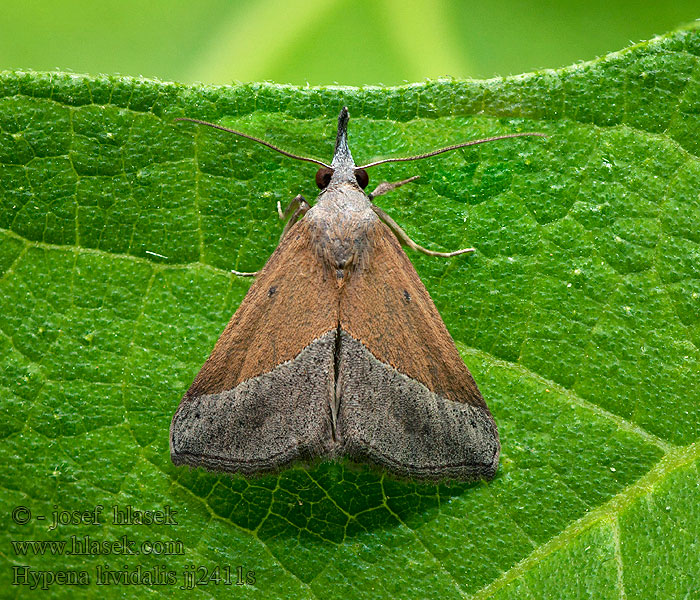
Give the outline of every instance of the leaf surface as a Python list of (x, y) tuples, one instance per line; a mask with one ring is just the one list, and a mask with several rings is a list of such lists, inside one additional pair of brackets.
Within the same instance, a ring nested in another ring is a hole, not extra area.
[[(45, 572), (87, 571), (90, 586), (50, 585), (53, 597), (129, 597), (185, 595), (182, 574), (198, 568), (200, 597), (329, 598), (689, 598), (699, 594), (700, 496), (698, 470), (700, 420), (700, 34), (698, 28), (682, 30), (573, 68), (489, 81), (439, 81), (394, 88), (303, 88), (258, 84), (229, 87), (191, 87), (138, 79), (16, 72), (0, 73), (0, 386), (3, 536), (1, 587), (10, 598), (27, 594), (22, 565)], [(530, 130), (549, 134), (472, 148), (419, 163), (386, 165), (372, 170), (373, 183), (421, 174), (419, 181), (377, 201), (419, 244), (442, 250), (475, 245), (476, 255), (446, 260), (410, 255), (498, 422), (503, 448), (500, 472), (491, 483), (426, 485), (397, 481), (363, 467), (329, 462), (250, 480), (175, 467), (169, 462), (168, 425), (178, 402), (251, 283), (229, 270), (257, 270), (274, 249), (281, 229), (274, 208), (301, 193), (314, 199), (314, 167), (290, 161), (248, 141), (171, 120), (182, 115), (219, 122), (327, 162), (332, 153), (337, 112), (344, 104), (351, 108), (350, 143), (357, 162), (420, 152), (475, 137)], [(140, 554), (47, 552), (39, 555), (10, 543), (25, 540), (69, 541), (76, 539), (134, 540)], [(177, 511), (177, 524), (115, 525), (111, 507)], [(53, 511), (88, 511), (103, 505), (101, 524), (66, 524), (49, 530)], [(33, 517), (25, 525), (10, 516), (18, 505), (30, 508)], [(237, 585), (238, 569), (255, 572), (255, 584)], [(136, 583), (119, 583), (118, 571), (138, 572)], [(175, 572), (177, 584), (158, 581), (160, 571)], [(143, 550), (146, 541), (163, 543), (156, 553)], [(96, 587), (100, 572), (110, 584)]]

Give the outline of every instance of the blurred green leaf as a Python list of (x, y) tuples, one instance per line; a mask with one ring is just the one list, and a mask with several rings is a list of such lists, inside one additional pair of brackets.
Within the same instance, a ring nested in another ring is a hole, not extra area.
[[(700, 110), (700, 31), (689, 28), (583, 65), (503, 80), (438, 82), (385, 89), (300, 88), (259, 84), (231, 87), (189, 87), (138, 79), (13, 72), (0, 73), (0, 311), (3, 513), (2, 589), (13, 598), (29, 590), (10, 586), (21, 565), (44, 571), (88, 570), (92, 583), (85, 587), (52, 585), (51, 597), (141, 597), (146, 593), (183, 596), (181, 575), (190, 565), (255, 572), (255, 586), (211, 582), (197, 589), (201, 596), (289, 597), (456, 598), (690, 598), (698, 594), (700, 379)], [(296, 152), (327, 159), (332, 152), (336, 114), (344, 103), (351, 109), (351, 144), (356, 160), (413, 153), (477, 136), (525, 130), (545, 131), (549, 139), (525, 138), (474, 148), (420, 163), (376, 168), (373, 181), (421, 174), (421, 180), (379, 200), (416, 241), (439, 249), (475, 245), (476, 255), (446, 261), (411, 255), (497, 420), (504, 450), (499, 475), (489, 484), (420, 485), (396, 481), (360, 466), (326, 463), (249, 481), (171, 466), (167, 429), (177, 404), (250, 284), (228, 271), (259, 269), (274, 248), (281, 228), (273, 208), (300, 192), (314, 198), (313, 166), (296, 164), (249, 142), (171, 119), (185, 115), (229, 124)], [(71, 535), (101, 540), (182, 541), (184, 554), (115, 555), (18, 554), (10, 540), (69, 540)], [(49, 519), (53, 510), (85, 510), (105, 505), (103, 526), (17, 523), (8, 516), (20, 504)], [(114, 526), (108, 511), (115, 504), (146, 510), (171, 506), (179, 525)], [(141, 584), (96, 586), (97, 568), (140, 570)], [(143, 581), (161, 566), (178, 574), (177, 586)]]
[(682, 25), (699, 17), (697, 0), (666, 2), (564, 0), (524, 3), (520, 0), (502, 0), (488, 3), (475, 0), (244, 0), (149, 0), (64, 0), (59, 3), (40, 0), (4, 3), (0, 29), (0, 69), (52, 70), (146, 76), (188, 83), (228, 84), (232, 82), (269, 81), (298, 84), (391, 85), (445, 76), (484, 78), (568, 65), (578, 60), (589, 59)]

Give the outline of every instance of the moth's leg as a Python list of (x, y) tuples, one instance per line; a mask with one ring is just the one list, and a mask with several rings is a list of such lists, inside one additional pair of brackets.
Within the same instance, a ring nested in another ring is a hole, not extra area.
[[(377, 215), (392, 231), (401, 242), (415, 251), (421, 252), (427, 255), (432, 256), (449, 257), (470, 252), (474, 252), (475, 248), (470, 248), (462, 249), (451, 252), (440, 252), (429, 250), (415, 243), (397, 223), (386, 213), (376, 205), (372, 204), (372, 208)], [(405, 182), (399, 182), (400, 184)]]
[(285, 220), (289, 218), (290, 214), (298, 208), (302, 201), (305, 202), (305, 200), (301, 194), (299, 194), (292, 200), (290, 202), (283, 212), (281, 204), (278, 200), (277, 205), (277, 209), (280, 220)]
[(400, 181), (391, 183), (387, 182), (383, 182), (378, 185), (369, 195), (370, 202), (377, 196), (382, 195), (399, 187), (410, 182), (414, 181), (420, 177), (418, 176), (413, 176), (413, 177)]
[(305, 212), (308, 210), (309, 206), (304, 197), (300, 194), (293, 199), (283, 211), (281, 207), (281, 204), (278, 200), (277, 205), (277, 209), (279, 217), (282, 221), (288, 219), (291, 214), (296, 211), (304, 204), (307, 208), (303, 211)]
[[(286, 224), (279, 241), (281, 241), (288, 231), (298, 220), (300, 216), (304, 214), (309, 210), (310, 206), (302, 195), (297, 195), (289, 204), (283, 212), (281, 204), (278, 200), (277, 206), (278, 214), (281, 220), (284, 220), (291, 216)], [(237, 276), (248, 277), (253, 277), (259, 274), (260, 271), (252, 272), (242, 272), (234, 270), (230, 271)]]
[(277, 203), (278, 214), (281, 220), (289, 219), (286, 224), (280, 237), (280, 242), (289, 230), (310, 208), (310, 206), (303, 196), (299, 194), (292, 200), (284, 211), (282, 210), (280, 202)]
[(243, 277), (253, 277), (258, 275), (260, 271), (252, 272), (242, 272), (235, 270), (231, 269), (230, 272), (235, 275)]
[[(282, 240), (290, 228), (297, 222), (301, 215), (305, 214), (309, 210), (310, 206), (302, 195), (297, 195), (289, 204), (283, 212), (280, 201), (277, 202), (277, 208), (278, 214), (281, 220), (289, 219), (286, 224), (279, 241)], [(253, 277), (259, 274), (260, 271), (252, 272), (242, 272), (234, 270), (230, 270), (233, 274), (244, 277)]]
[[(429, 250), (415, 243), (397, 223), (386, 213), (380, 208), (372, 203), (372, 208), (379, 217), (393, 232), (401, 242), (416, 251), (432, 256), (449, 257), (465, 253), (474, 252), (475, 248), (468, 248), (450, 252), (439, 252)], [(391, 183), (387, 182), (381, 182), (369, 195), (370, 202), (376, 197), (384, 194), (406, 184), (416, 180), (420, 176), (414, 176), (407, 179)]]

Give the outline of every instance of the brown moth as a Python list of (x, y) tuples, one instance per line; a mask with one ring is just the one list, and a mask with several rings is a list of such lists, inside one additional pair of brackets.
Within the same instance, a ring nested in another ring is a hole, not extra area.
[(321, 191), (313, 208), (299, 195), (279, 217), (289, 218), (278, 246), (258, 276), (179, 405), (169, 430), (172, 462), (245, 475), (281, 469), (293, 462), (321, 457), (343, 457), (377, 464), (398, 475), (425, 480), (493, 478), (498, 465), (500, 446), (496, 424), (421, 280), (400, 244), (431, 255), (450, 256), (474, 251), (470, 248), (448, 253), (432, 252), (415, 244), (387, 214), (371, 202), (374, 197), (415, 179), (380, 184), (370, 195), (363, 192), (368, 183), (366, 168), (386, 162), (414, 160), (485, 141), (534, 134), (522, 133), (463, 143), (415, 157), (387, 159), (357, 168), (347, 145), (348, 110), (343, 108), (339, 117), (335, 153), (331, 164), (291, 154), (257, 138), (213, 125), (261, 143), (288, 156), (321, 165), (315, 178)]

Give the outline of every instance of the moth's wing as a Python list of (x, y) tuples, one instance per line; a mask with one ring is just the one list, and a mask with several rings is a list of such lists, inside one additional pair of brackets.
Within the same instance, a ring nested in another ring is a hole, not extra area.
[(369, 236), (368, 254), (359, 271), (350, 276), (341, 297), (340, 319), (341, 335), (336, 390), (338, 405), (337, 435), (341, 441), (344, 454), (351, 458), (375, 462), (401, 475), (431, 479), (454, 478), (467, 480), (493, 477), (498, 465), (500, 446), (496, 425), (474, 381), (417, 273), (395, 237), (383, 223), (379, 222)]
[(327, 277), (310, 244), (307, 222), (301, 219), (289, 232), (268, 261), (217, 342), (211, 354), (182, 400), (173, 418), (170, 430), (171, 459), (175, 463), (248, 474), (276, 469), (293, 461), (324, 454), (332, 443), (331, 408), (334, 392), (334, 351), (337, 334), (338, 290), (332, 279)]

